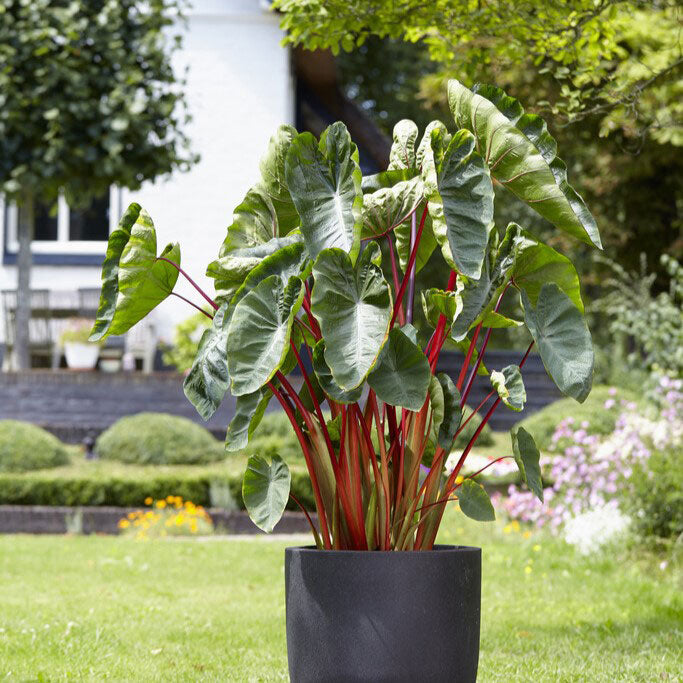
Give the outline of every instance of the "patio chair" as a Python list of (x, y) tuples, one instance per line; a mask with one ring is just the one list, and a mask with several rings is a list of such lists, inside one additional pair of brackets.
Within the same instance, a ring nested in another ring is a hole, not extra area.
[(151, 373), (154, 367), (154, 361), (158, 340), (154, 324), (148, 320), (142, 320), (127, 332), (125, 336), (125, 353), (133, 356), (137, 360), (142, 359), (142, 371), (145, 373)]
[[(29, 324), (29, 352), (31, 358), (40, 357), (49, 359), (52, 368), (58, 360), (53, 328), (51, 322), (51, 315), (49, 290), (31, 290), (30, 297), (31, 318)], [(5, 339), (6, 350), (3, 364), (5, 370), (13, 367), (13, 360), (16, 335), (16, 324), (17, 290), (2, 290), (2, 306), (4, 314)]]

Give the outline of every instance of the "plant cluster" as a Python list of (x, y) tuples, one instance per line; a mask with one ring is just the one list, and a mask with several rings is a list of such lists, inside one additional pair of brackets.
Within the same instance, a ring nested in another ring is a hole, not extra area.
[[(447, 91), (456, 129), (452, 134), (439, 120), (429, 124), (420, 140), (416, 125), (407, 119), (396, 124), (388, 171), (362, 178), (357, 149), (343, 123), (332, 124), (318, 139), (287, 126), (279, 127), (261, 164), (261, 178), (236, 209), (224, 243), (206, 273), (215, 280), (216, 298), (209, 297), (180, 267), (180, 245), (171, 243), (158, 254), (153, 220), (138, 204), (130, 206), (111, 236), (104, 265), (101, 301), (91, 339), (125, 332), (171, 293), (181, 273), (211, 307), (212, 326), (202, 336), (194, 363), (184, 382), (185, 394), (206, 420), (213, 414), (228, 391), (236, 398), (236, 412), (227, 430), (226, 447), (235, 451), (246, 447), (272, 397), (282, 406), (296, 434), (310, 475), (320, 528), (311, 525), (318, 547), (371, 550), (415, 550), (432, 548), (447, 502), (457, 500), (463, 513), (481, 521), (495, 518), (490, 498), (471, 476), (458, 480), (467, 456), (499, 404), (521, 411), (527, 398), (521, 371), (534, 345), (559, 390), (581, 403), (592, 385), (593, 348), (583, 313), (578, 274), (568, 259), (513, 222), (500, 232), (493, 223), (495, 181), (561, 230), (590, 245), (600, 246), (599, 232), (586, 205), (567, 180), (566, 168), (542, 118), (525, 113), (520, 103), (496, 87), (478, 86), (474, 91), (453, 80)], [(289, 470), (282, 459), (251, 456), (241, 489), (248, 512), (259, 527), (271, 532), (291, 495)], [(532, 340), (517, 364), (490, 372), (491, 392), (467, 417), (462, 416), (476, 375), (489, 373), (483, 360), (493, 330), (525, 325)], [(522, 427), (512, 433), (512, 450), (523, 480), (542, 498), (538, 450), (530, 435)], [(444, 288), (415, 289), (415, 276), (434, 251), (440, 253), (451, 271)], [(447, 340), (465, 350), (464, 363), (455, 377), (435, 372), (439, 356)], [(486, 405), (482, 420), (447, 477), (443, 470), (455, 439)], [(508, 298), (521, 302), (523, 321), (503, 316), (500, 305)], [(415, 302), (422, 305), (429, 328), (420, 334), (411, 324)], [(287, 376), (298, 367), (304, 384), (297, 390)]]
[[(634, 402), (619, 399), (617, 389), (612, 390), (612, 397), (605, 401), (603, 410), (616, 415), (614, 431), (606, 437), (594, 432), (588, 420), (578, 423), (571, 417), (561, 421), (553, 435), (548, 453), (541, 461), (545, 479), (549, 484), (544, 490), (545, 507), (541, 507), (527, 492), (514, 485), (510, 485), (507, 497), (498, 496), (497, 502), (512, 519), (567, 533), (570, 537), (589, 536), (588, 528), (601, 525), (614, 531), (624, 529), (623, 515), (631, 517), (635, 527), (648, 535), (668, 536), (683, 524), (681, 505), (683, 498), (675, 483), (681, 478), (673, 474), (677, 458), (683, 443), (683, 381), (662, 377), (658, 385), (651, 406), (660, 405), (652, 416), (644, 415)], [(588, 548), (594, 545), (584, 539)]]
[(133, 534), (136, 539), (145, 540), (152, 538), (172, 536), (203, 535), (210, 535), (213, 531), (213, 524), (210, 517), (203, 507), (199, 506), (188, 500), (184, 501), (182, 497), (170, 495), (163, 499), (155, 500), (150, 497), (146, 498), (145, 503), (151, 509), (132, 511), (118, 522), (118, 527), (121, 532)]
[(203, 333), (210, 322), (204, 314), (198, 313), (181, 322), (175, 327), (172, 345), (165, 349), (163, 355), (163, 363), (175, 367), (178, 372), (185, 373), (189, 371), (194, 361), (197, 347)]
[(56, 437), (38, 426), (15, 420), (0, 420), (0, 473), (16, 473), (57, 467), (67, 464), (69, 460), (67, 450)]
[(84, 344), (89, 343), (90, 330), (91, 330), (93, 321), (86, 318), (69, 318), (59, 338), (61, 348), (67, 343), (80, 343)]

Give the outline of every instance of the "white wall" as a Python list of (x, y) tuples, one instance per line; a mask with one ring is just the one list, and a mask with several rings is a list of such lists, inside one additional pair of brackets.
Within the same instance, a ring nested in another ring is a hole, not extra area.
[[(170, 241), (180, 241), (183, 267), (206, 291), (213, 292), (212, 281), (204, 275), (206, 266), (217, 254), (231, 220), (232, 211), (258, 177), (258, 161), (265, 151), (269, 138), (280, 123), (292, 123), (294, 118), (294, 97), (288, 50), (280, 46), (282, 36), (276, 15), (267, 11), (266, 5), (258, 0), (194, 0), (183, 50), (178, 56), (178, 68), (188, 67), (186, 94), (193, 120), (187, 130), (194, 150), (202, 159), (188, 174), (175, 174), (169, 180), (148, 185), (136, 192), (124, 192), (123, 208), (131, 201), (137, 201), (148, 210), (156, 225), (159, 251)], [(71, 289), (99, 286), (100, 268), (67, 266), (33, 266), (32, 286), (36, 288)], [(172, 296), (157, 309), (157, 322), (165, 327), (164, 334), (169, 339), (174, 324), (192, 314), (192, 309)], [(0, 266), (0, 289), (14, 287), (16, 275), (14, 267)], [(198, 302), (202, 299), (179, 278), (178, 291)]]

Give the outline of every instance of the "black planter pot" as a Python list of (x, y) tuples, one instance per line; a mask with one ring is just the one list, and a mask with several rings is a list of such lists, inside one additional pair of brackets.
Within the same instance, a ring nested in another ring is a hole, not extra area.
[(292, 683), (390, 682), (423, 683), (431, 682), (468, 683), (476, 681), (478, 661), (480, 622), (481, 549), (472, 547), (436, 546), (433, 551), (397, 552), (322, 551), (312, 548), (287, 548), (285, 552), (286, 615), (289, 671)]

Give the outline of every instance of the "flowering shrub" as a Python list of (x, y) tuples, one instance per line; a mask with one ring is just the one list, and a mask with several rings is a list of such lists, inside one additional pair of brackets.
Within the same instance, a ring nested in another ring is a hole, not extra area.
[(170, 536), (195, 535), (205, 535), (213, 533), (213, 525), (211, 519), (202, 506), (197, 506), (190, 501), (185, 501), (179, 496), (168, 495), (165, 499), (155, 500), (148, 498), (144, 502), (151, 507), (147, 510), (138, 510), (131, 512), (117, 523), (122, 533), (134, 535), (138, 539), (145, 539)]
[(545, 481), (552, 484), (544, 489), (545, 506), (540, 505), (532, 494), (513, 485), (509, 487), (507, 499), (498, 495), (498, 502), (512, 519), (530, 523), (558, 532), (563, 528), (568, 541), (581, 539), (579, 546), (591, 549), (605, 542), (612, 532), (623, 531), (625, 525), (618, 510), (622, 501), (628, 501), (626, 509), (633, 510), (634, 472), (651, 477), (647, 464), (653, 453), (678, 451), (683, 443), (683, 381), (663, 377), (657, 383), (650, 397), (654, 411), (652, 416), (642, 414), (632, 402), (619, 399), (617, 390), (613, 389), (603, 408), (607, 411), (618, 411), (614, 432), (605, 437), (592, 433), (588, 420), (577, 424), (571, 416), (559, 423), (552, 437), (548, 453), (541, 460)]

